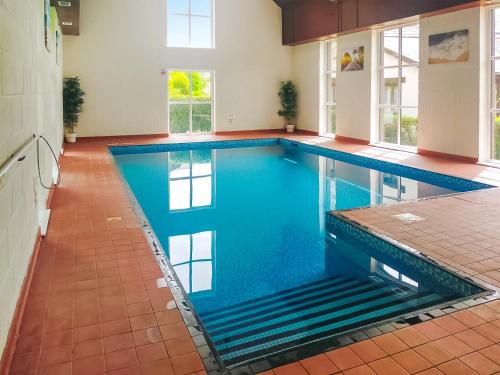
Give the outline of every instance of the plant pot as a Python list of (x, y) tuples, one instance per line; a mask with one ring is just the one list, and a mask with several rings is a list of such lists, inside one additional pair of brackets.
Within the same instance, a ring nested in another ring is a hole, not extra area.
[(294, 131), (294, 127), (296, 127), (292, 124), (293, 125), (287, 125), (286, 128), (288, 133), (293, 133)]
[(65, 135), (65, 139), (67, 143), (74, 143), (76, 142), (77, 134), (75, 133), (66, 133)]

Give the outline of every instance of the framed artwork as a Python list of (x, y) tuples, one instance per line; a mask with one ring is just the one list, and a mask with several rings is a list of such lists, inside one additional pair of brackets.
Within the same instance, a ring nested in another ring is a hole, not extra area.
[(44, 2), (44, 33), (45, 45), (46, 49), (50, 52), (49, 32), (51, 27), (51, 15), (50, 4), (50, 0), (43, 0)]
[(469, 30), (461, 30), (431, 35), (429, 37), (429, 51), (428, 64), (439, 64), (461, 62), (465, 62), (469, 60)]
[(60, 30), (58, 29), (57, 28), (55, 33), (56, 49), (56, 61), (57, 65), (60, 65), (60, 56), (61, 58), (60, 52), (61, 54), (60, 47), (60, 42), (61, 44), (60, 37)]
[(360, 47), (345, 49), (341, 55), (341, 72), (348, 71), (358, 71), (364, 69), (364, 46), (360, 46)]

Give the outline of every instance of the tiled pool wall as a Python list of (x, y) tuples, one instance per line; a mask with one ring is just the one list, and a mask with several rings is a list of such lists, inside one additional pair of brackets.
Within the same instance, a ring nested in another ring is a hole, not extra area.
[[(399, 265), (398, 270), (403, 273), (410, 272), (416, 275), (415, 278), (428, 284), (432, 284), (434, 288), (443, 294), (447, 295), (451, 291), (456, 291), (467, 299), (493, 294), (494, 290), (489, 290), (473, 280), (467, 277), (458, 274), (423, 255), (419, 252), (393, 240), (387, 237), (383, 237), (335, 212), (330, 212), (326, 214), (326, 234), (333, 233), (337, 236), (348, 236), (350, 241), (353, 241), (362, 247), (369, 247), (373, 257), (381, 260), (389, 259)], [(452, 304), (457, 301), (446, 302)]]
[(403, 177), (420, 181), (445, 188), (450, 188), (459, 192), (471, 191), (491, 188), (494, 186), (483, 183), (458, 177), (385, 161), (327, 148), (298, 141), (294, 141), (282, 138), (259, 138), (261, 139), (234, 140), (180, 143), (157, 144), (141, 145), (110, 146), (109, 150), (114, 155), (137, 154), (194, 150), (223, 149), (232, 148), (280, 145), (290, 148), (295, 148), (306, 152), (371, 169), (375, 169), (385, 173), (394, 174)]
[[(121, 178), (134, 205), (144, 224), (143, 229), (150, 240), (151, 246), (163, 273), (167, 284), (186, 324), (209, 375), (222, 374), (240, 375), (245, 374), (255, 374), (322, 353), (328, 352), (361, 341), (484, 303), (497, 299), (498, 295), (486, 290), (478, 295), (459, 301), (452, 302), (429, 311), (417, 312), (398, 319), (384, 322), (378, 322), (359, 330), (278, 353), (245, 364), (227, 368), (217, 354), (211, 342), (187, 296), (176, 276), (162, 247), (151, 228), (146, 217), (132, 192), (120, 174)], [(339, 151), (280, 138), (220, 141), (122, 146), (110, 146), (109, 150), (114, 155), (166, 152), (176, 151), (267, 146), (280, 144), (287, 147), (296, 147), (304, 151), (369, 168), (377, 169), (381, 171), (419, 180), (447, 188), (452, 184), (455, 190), (464, 191), (486, 189), (494, 186), (465, 179), (374, 159)], [(409, 254), (416, 251), (393, 242), (370, 231), (332, 211), (326, 215), (327, 234), (330, 230), (343, 231), (358, 238), (362, 242), (381, 247), (380, 251), (388, 256), (411, 257), (425, 257), (420, 254)], [(435, 263), (435, 267), (440, 267), (443, 275), (451, 271)], [(464, 292), (473, 285), (467, 281), (462, 287)], [(443, 277), (443, 284), (449, 283), (452, 275)]]

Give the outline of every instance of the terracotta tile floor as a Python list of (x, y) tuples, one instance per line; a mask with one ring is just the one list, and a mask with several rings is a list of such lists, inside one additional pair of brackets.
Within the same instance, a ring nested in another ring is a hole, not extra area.
[[(83, 140), (74, 145), (67, 145), (62, 162), (62, 183), (55, 193), (52, 203), (52, 216), (47, 237), (43, 239), (10, 374), (174, 374), (206, 374), (201, 360), (177, 310), (171, 308), (172, 294), (157, 281), (163, 277), (106, 148), (107, 143), (147, 143), (184, 141), (188, 138), (148, 138), (141, 137), (93, 141)], [(329, 374), (342, 372), (346, 374), (491, 374), (500, 372), (500, 305), (500, 301), (475, 307), (371, 339), (267, 372), (271, 374)], [(345, 213), (349, 217), (387, 234), (477, 278), (496, 286), (500, 286), (500, 191), (488, 191), (436, 199), (388, 207), (373, 208)], [(500, 169), (461, 163), (372, 147), (333, 141), (318, 137), (294, 135), (295, 139), (362, 155), (420, 167), (500, 185)], [(250, 138), (276, 136), (270, 132), (257, 132), (236, 136), (201, 136), (189, 140)], [(404, 224), (391, 217), (400, 212), (411, 212), (423, 217), (425, 221), (413, 224)]]

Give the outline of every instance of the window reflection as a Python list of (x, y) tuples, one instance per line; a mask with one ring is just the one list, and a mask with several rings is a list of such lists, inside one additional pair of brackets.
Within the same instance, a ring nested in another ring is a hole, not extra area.
[(214, 184), (214, 159), (213, 150), (194, 150), (190, 151), (169, 152), (169, 206), (171, 211), (186, 210), (195, 208), (210, 207), (213, 205), (214, 193), (213, 194)]
[(187, 293), (195, 293), (199, 292), (210, 291), (214, 289), (214, 280), (213, 280), (215, 261), (215, 232), (211, 231), (207, 231), (192, 234), (182, 235), (169, 237), (169, 255), (170, 261), (182, 285)]
[(378, 187), (377, 191), (380, 196), (381, 202), (379, 203), (390, 203), (395, 201), (410, 200), (415, 200), (420, 198), (419, 189), (419, 183), (416, 181), (392, 174), (378, 172)]
[(380, 275), (385, 277), (389, 277), (396, 280), (401, 284), (405, 284), (408, 286), (418, 288), (419, 284), (418, 282), (406, 276), (393, 268), (392, 268), (385, 264), (380, 262), (373, 258), (372, 257), (372, 262), (376, 262), (376, 273)]

